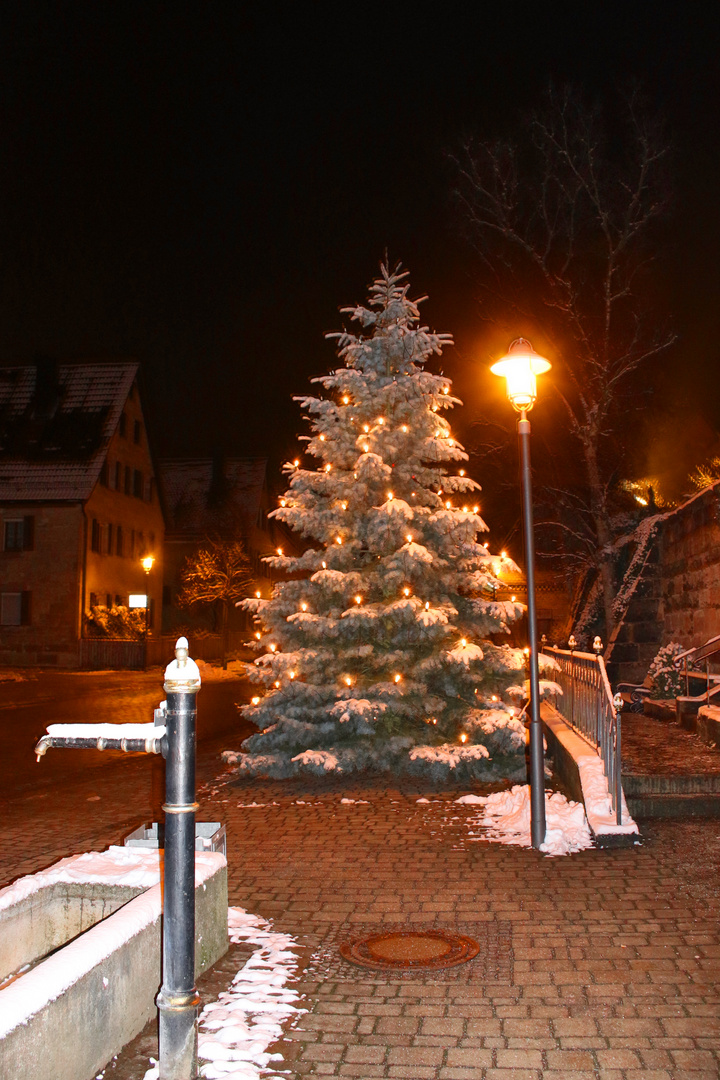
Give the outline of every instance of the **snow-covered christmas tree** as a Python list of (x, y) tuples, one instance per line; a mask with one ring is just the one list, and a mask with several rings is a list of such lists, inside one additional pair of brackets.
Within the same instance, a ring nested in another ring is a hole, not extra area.
[(271, 597), (248, 599), (242, 604), (256, 615), (258, 658), (248, 673), (265, 691), (242, 710), (261, 730), (243, 743), (244, 752), (233, 756), (242, 772), (283, 778), (298, 773), (377, 769), (483, 778), (523, 775), (525, 731), (507, 690), (523, 678), (523, 652), (492, 640), (522, 614), (522, 605), (494, 600), (500, 568), (516, 569), (509, 559), (491, 553), (478, 537), (487, 530), (476, 501), (479, 485), (465, 474), (466, 453), (452, 435), (445, 413), (456, 404), (448, 377), (425, 370), (426, 362), (452, 340), (449, 335), (432, 333), (419, 322), (418, 302), (408, 298), (407, 273), (383, 265), (365, 307), (343, 309), (361, 330), (336, 334), (341, 367), (318, 379), (323, 396), (298, 398), (312, 426), (304, 453), (318, 464), (288, 463), (289, 487), (273, 514), (311, 542), (300, 558), (279, 553), (265, 561), (290, 578), (275, 585)]

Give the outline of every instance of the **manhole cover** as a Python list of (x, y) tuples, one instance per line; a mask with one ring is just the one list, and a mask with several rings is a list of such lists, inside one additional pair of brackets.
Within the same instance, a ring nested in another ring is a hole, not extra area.
[(370, 935), (356, 941), (340, 944), (340, 952), (343, 958), (357, 965), (374, 969), (438, 969), (456, 966), (474, 958), (479, 953), (480, 945), (469, 937), (440, 930), (421, 931), (398, 931)]

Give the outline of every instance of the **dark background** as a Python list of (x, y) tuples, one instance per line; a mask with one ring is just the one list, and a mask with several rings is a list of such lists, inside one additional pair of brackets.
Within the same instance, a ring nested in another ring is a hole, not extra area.
[(652, 105), (665, 115), (674, 148), (675, 202), (657, 270), (662, 305), (675, 313), (680, 342), (647, 372), (646, 422), (633, 451), (633, 467), (642, 471), (676, 455), (680, 430), (690, 458), (720, 426), (719, 313), (720, 274), (718, 20), (698, 5), (523, 3), (461, 5), (247, 4), (237, 2), (51, 3), (6, 0), (0, 14), (0, 363), (26, 362), (41, 354), (59, 358), (135, 356), (142, 361), (151, 430), (160, 454), (223, 451), (293, 456), (301, 419), (291, 395), (308, 391), (308, 378), (333, 366), (333, 347), (322, 335), (341, 326), (338, 307), (363, 300), (384, 250), (411, 269), (414, 294), (430, 294), (423, 313), (433, 329), (453, 332), (456, 344), (441, 360), (466, 405), (456, 419), (460, 436), (473, 440), (474, 423), (503, 391), (485, 372), (499, 345), (480, 317), (476, 299), (479, 268), (452, 208), (453, 174), (446, 157), (468, 132), (487, 138), (508, 133), (549, 84), (570, 81), (613, 108), (617, 89), (639, 79)]

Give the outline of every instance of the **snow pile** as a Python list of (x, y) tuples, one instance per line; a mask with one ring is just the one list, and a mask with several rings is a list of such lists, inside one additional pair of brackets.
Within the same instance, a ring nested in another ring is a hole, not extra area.
[[(480, 817), (471, 820), (472, 824), (480, 825), (487, 830), (484, 836), (475, 839), (487, 838), (501, 843), (527, 847), (531, 847), (530, 822), (530, 793), (528, 785), (516, 785), (510, 791), (500, 792), (487, 796), (463, 796), (456, 802), (476, 804), (483, 807)], [(569, 801), (559, 791), (551, 794), (546, 793), (545, 803), (546, 817), (546, 828), (545, 841), (539, 849), (550, 856), (565, 855), (592, 847), (593, 841), (582, 804)]]
[(596, 753), (575, 758), (580, 777), (587, 815), (595, 835), (616, 834), (635, 834), (639, 832), (637, 825), (631, 817), (623, 793), (621, 807), (622, 824), (618, 825), (609, 794), (607, 778), (605, 774), (602, 760)]
[[(287, 1080), (268, 1070), (271, 1061), (282, 1061), (282, 1055), (268, 1053), (268, 1047), (282, 1036), (282, 1024), (302, 1011), (295, 1005), (300, 995), (286, 988), (286, 983), (296, 970), (296, 955), (291, 951), (296, 942), (291, 936), (271, 931), (270, 923), (239, 908), (229, 908), (228, 923), (230, 938), (233, 943), (246, 942), (259, 946), (235, 977), (228, 991), (220, 994), (218, 1000), (205, 1006), (200, 1016), (198, 1051), (200, 1062), (200, 1076), (212, 1080), (261, 1080)], [(157, 1080), (160, 1070), (156, 1064), (145, 1073), (145, 1080)]]

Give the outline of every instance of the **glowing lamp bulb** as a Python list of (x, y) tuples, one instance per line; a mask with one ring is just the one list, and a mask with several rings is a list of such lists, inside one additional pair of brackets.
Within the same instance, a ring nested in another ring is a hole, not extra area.
[(285, 507), (287, 503), (285, 499), (281, 499), (280, 502), (281, 507)]
[(467, 640), (468, 639), (465, 638), (461, 639), (461, 644), (463, 648), (466, 647), (467, 647)]
[(365, 433), (369, 433), (370, 430), (369, 425), (365, 424), (363, 426), (363, 430)]
[(498, 699), (497, 695), (492, 695), (491, 700), (493, 702), (497, 702), (498, 700)]
[(426, 600), (425, 605), (425, 610), (429, 610), (430, 606), (430, 602)]
[(323, 434), (320, 434), (319, 439), (319, 440), (324, 442), (326, 438), (327, 437)]
[(477, 514), (479, 511), (479, 505), (474, 505), (473, 508), (473, 513)]
[(409, 429), (407, 425), (402, 425), (401, 427), (401, 431), (405, 433), (406, 433), (410, 430)]
[(395, 684), (399, 684), (402, 678), (403, 677), (399, 674), (394, 675), (394, 680)]
[(345, 405), (349, 404), (350, 398), (346, 395), (342, 396), (342, 401)]
[(350, 676), (346, 676), (344, 679), (345, 684), (349, 687), (352, 686), (352, 682), (353, 682), (352, 678)]
[(507, 558), (507, 552), (504, 550), (503, 549), (500, 556), (502, 560), (506, 560)]
[(336, 543), (341, 546), (343, 542), (342, 537), (338, 536), (334, 539), (336, 539)]
[(519, 338), (511, 343), (507, 355), (490, 367), (492, 373), (505, 378), (507, 395), (513, 407), (520, 413), (532, 409), (537, 396), (537, 383), (536, 376), (550, 370), (551, 365), (547, 360), (537, 354), (528, 339)]
[(368, 453), (369, 451), (369, 445), (367, 444), (363, 444), (363, 449), (364, 453)]
[(383, 425), (385, 421), (385, 418), (383, 417), (379, 417), (377, 422), (378, 422), (379, 425)]
[(276, 644), (272, 643), (269, 646), (269, 650), (273, 653), (275, 653), (277, 648)]
[(436, 718), (432, 718), (431, 722), (433, 725), (437, 725), (437, 720)]
[(255, 696), (251, 698), (251, 703), (253, 706), (257, 706), (260, 702), (260, 698), (259, 696)]
[(261, 593), (258, 589), (255, 594), (256, 598), (260, 599), (259, 598), (261, 597)]
[(444, 386), (442, 389), (442, 393), (444, 394), (448, 394), (449, 392), (449, 388), (448, 386)]
[(409, 596), (411, 591), (410, 588), (406, 586), (406, 587), (403, 588), (403, 594), (407, 597)]
[(412, 543), (413, 539), (412, 534), (406, 534), (406, 540), (408, 543)]
[(256, 631), (254, 635), (257, 640), (260, 640), (261, 636), (261, 632), (260, 631)]
[(452, 505), (453, 504), (449, 501), (447, 501), (446, 504), (446, 509), (451, 509)]
[(328, 474), (330, 472), (332, 467), (330, 463), (329, 463), (325, 466), (325, 470)]
[(464, 469), (460, 469), (459, 472), (459, 476), (464, 477), (465, 475), (465, 471)]
[(341, 506), (343, 510), (347, 510), (347, 506), (348, 506), (347, 502), (343, 502), (342, 501)]
[(513, 595), (511, 595), (511, 602), (516, 602), (516, 597), (513, 593)]
[(303, 601), (300, 606), (302, 611), (304, 612), (307, 611), (307, 603)]
[(294, 680), (296, 675), (295, 671), (291, 671), (290, 670), (289, 675), (290, 680)]
[(387, 492), (387, 497), (389, 501), (392, 501), (394, 497), (392, 490)]
[(327, 565), (326, 561), (322, 561), (321, 565), (323, 569), (327, 569)]
[(282, 547), (279, 547), (276, 549), (278, 557), (283, 555), (283, 551)]
[(362, 602), (362, 596), (358, 594), (354, 598), (356, 605), (360, 605)]
[(277, 679), (274, 683), (275, 688), (279, 688), (280, 687), (280, 683)]
[(460, 742), (464, 744), (465, 743), (467, 742), (467, 734), (463, 732), (460, 736)]
[(294, 467), (297, 468), (298, 468), (300, 463), (299, 460), (300, 459), (295, 459), (293, 463)]

